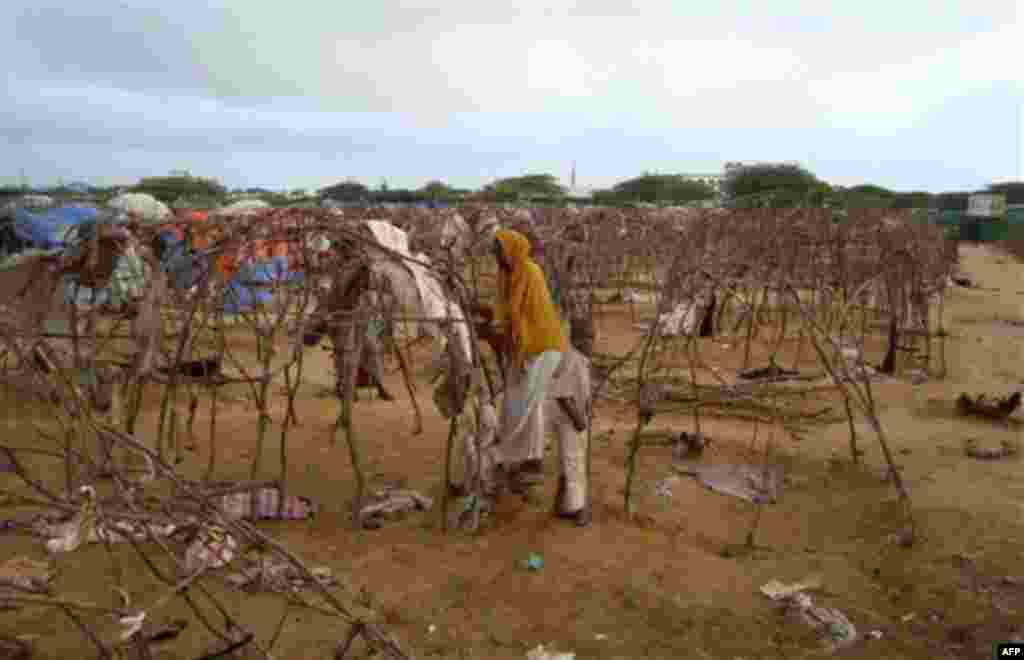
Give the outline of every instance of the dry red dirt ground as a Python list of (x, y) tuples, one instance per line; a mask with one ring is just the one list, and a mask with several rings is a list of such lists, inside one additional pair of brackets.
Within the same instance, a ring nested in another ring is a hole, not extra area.
[[(344, 565), (356, 587), (364, 587), (376, 595), (387, 620), (404, 639), (423, 638), (422, 625), (406, 624), (404, 610), (426, 610), (456, 584), (458, 602), (430, 620), (455, 645), (465, 643), (487, 647), (497, 619), (505, 639), (538, 642), (592, 638), (602, 632), (580, 614), (582, 603), (598, 595), (610, 611), (624, 607), (628, 585), (640, 575), (656, 582), (661, 592), (675, 594), (699, 593), (740, 612), (760, 606), (756, 583), (744, 565), (720, 555), (722, 548), (741, 542), (755, 515), (751, 505), (709, 493), (694, 480), (683, 480), (674, 485), (671, 506), (651, 504), (650, 484), (667, 474), (671, 459), (668, 448), (642, 449), (635, 507), (640, 511), (630, 521), (623, 509), (625, 443), (635, 422), (635, 407), (619, 401), (600, 401), (596, 407), (595, 432), (612, 432), (611, 440), (595, 445), (593, 460), (594, 524), (582, 530), (551, 518), (549, 502), (530, 503), (511, 495), (502, 499), (493, 524), (475, 538), (454, 541), (441, 535), (427, 517), (428, 534), (421, 525), (396, 524), (358, 535), (352, 531), (347, 510), (353, 475), (343, 441), (332, 445), (337, 402), (309, 397), (296, 404), (301, 426), (291, 430), (287, 444), (292, 490), (313, 496), (324, 509), (314, 522), (275, 525), (287, 545), (314, 563)], [(398, 402), (362, 401), (356, 404), (358, 434), (377, 483), (402, 482), (437, 495), (448, 424), (434, 411), (428, 386), (419, 384), (419, 403), (426, 416), (423, 435), (412, 436), (413, 416), (396, 363), (389, 359), (387, 386), (398, 395)], [(752, 446), (753, 423), (706, 416), (701, 429), (716, 440), (705, 460), (726, 463), (762, 461), (766, 437), (781, 446), (795, 443), (784, 431), (761, 425), (760, 440)], [(218, 417), (218, 464), (249, 464), (254, 452), (255, 422), (251, 403), (235, 402), (220, 405)], [(624, 355), (642, 339), (633, 311), (624, 305), (606, 305), (598, 312), (598, 352)], [(792, 512), (764, 516), (758, 527), (758, 543), (781, 551), (804, 548), (799, 514)], [(741, 339), (702, 339), (698, 352), (732, 380), (744, 361)], [(768, 327), (753, 345), (750, 365), (764, 365), (775, 343)], [(691, 417), (660, 415), (651, 429), (694, 430)], [(785, 339), (778, 354), (780, 364), (792, 367), (797, 356), (797, 340)], [(516, 566), (531, 552), (544, 557), (544, 570), (529, 573)], [(814, 368), (816, 362), (809, 344), (803, 346), (797, 368)], [(210, 447), (199, 431), (195, 461), (205, 465)], [(513, 651), (492, 647), (485, 657), (523, 657), (518, 645)], [(255, 340), (239, 336), (231, 341), (233, 350), (255, 350)], [(429, 346), (414, 349), (414, 364), (426, 364)], [(685, 366), (684, 353), (662, 360), (668, 366)], [(548, 495), (554, 488), (554, 460), (549, 460)], [(201, 410), (195, 428), (206, 429), (208, 411)], [(306, 486), (310, 466), (315, 466), (320, 478)], [(283, 404), (273, 408), (275, 420), (282, 421)], [(632, 603), (643, 610), (652, 603)]]
[[(307, 387), (296, 405), (300, 423), (287, 437), (289, 490), (313, 498), (323, 511), (312, 521), (268, 523), (266, 527), (312, 565), (326, 564), (356, 589), (366, 588), (380, 620), (420, 657), (522, 659), (527, 649), (552, 642), (580, 658), (813, 658), (827, 655), (801, 625), (782, 619), (757, 589), (771, 579), (795, 581), (815, 573), (824, 579), (815, 601), (845, 611), (861, 632), (878, 631), (882, 639), (865, 641), (848, 654), (859, 658), (981, 658), (1015, 631), (1024, 615), (1024, 587), (1001, 578), (1017, 576), (1024, 553), (1024, 483), (1017, 458), (986, 464), (964, 458), (960, 442), (973, 434), (1017, 439), (1016, 421), (1003, 428), (955, 418), (951, 405), (959, 391), (1004, 392), (1024, 380), (1019, 331), (996, 321), (1021, 314), (1014, 281), (1024, 275), (1024, 267), (968, 248), (965, 270), (991, 287), (1006, 281), (1007, 292), (953, 291), (947, 308), (949, 376), (917, 386), (901, 379), (875, 386), (884, 425), (912, 497), (920, 542), (910, 549), (890, 543), (895, 523), (892, 485), (883, 479), (883, 462), (871, 429), (859, 418), (856, 426), (865, 455), (860, 466), (850, 465), (847, 423), (841, 418), (795, 437), (762, 421), (738, 419), (708, 409), (701, 417), (702, 431), (715, 440), (702, 460), (715, 463), (761, 463), (767, 442), (789, 476), (780, 501), (757, 516), (753, 504), (709, 492), (693, 479), (680, 478), (668, 499), (653, 495), (653, 485), (671, 473), (668, 448), (641, 449), (631, 518), (623, 510), (627, 440), (635, 424), (635, 407), (615, 399), (597, 402), (593, 454), (593, 524), (582, 530), (550, 517), (556, 456), (548, 456), (545, 497), (528, 501), (510, 495), (501, 500), (494, 520), (477, 536), (441, 535), (437, 510), (386, 523), (381, 529), (356, 533), (348, 517), (354, 477), (344, 439), (333, 440), (337, 403)], [(356, 429), (372, 486), (400, 482), (438, 498), (448, 425), (433, 408), (428, 384), (417, 383), (425, 430), (413, 436), (413, 412), (393, 361), (388, 384), (398, 401), (367, 400), (356, 403)], [(223, 478), (247, 479), (256, 444), (256, 409), (237, 396), (218, 404), (216, 444), (217, 475)], [(327, 658), (345, 630), (308, 614), (289, 619), (276, 652), (278, 658)], [(639, 342), (638, 318), (627, 305), (606, 305), (598, 313), (598, 352), (623, 355)], [(742, 337), (701, 339), (698, 354), (730, 382), (744, 362)], [(269, 638), (281, 612), (274, 602), (224, 591), (233, 608), (252, 607), (260, 638)], [(209, 461), (208, 402), (202, 403), (196, 425), (195, 447), (181, 466), (186, 473), (199, 474)], [(780, 366), (812, 371), (817, 368), (810, 346), (785, 338), (777, 355)], [(275, 477), (284, 401), (278, 399), (265, 453), (264, 477)], [(309, 350), (309, 378), (321, 387), (331, 383), (327, 352)], [(776, 342), (769, 326), (752, 345), (750, 367), (765, 366)], [(694, 429), (693, 416), (657, 415), (651, 428), (675, 432)], [(835, 391), (822, 390), (800, 406), (804, 413), (843, 406)], [(39, 629), (40, 634), (64, 636), (69, 651), (80, 638), (67, 623)], [(147, 399), (145, 429), (154, 428), (159, 402), (154, 396)], [(533, 552), (545, 559), (541, 571), (527, 571), (518, 564)], [(416, 370), (428, 363), (428, 346), (412, 348)], [(663, 357), (662, 366), (686, 369), (684, 354)], [(877, 337), (867, 346), (871, 361), (880, 362), (882, 343)], [(738, 552), (756, 521), (755, 550)], [(254, 340), (235, 336), (231, 347), (252, 352)], [(90, 549), (79, 561), (103, 561), (102, 549)], [(163, 657), (197, 657), (170, 648)], [(714, 382), (711, 371), (701, 371), (700, 383)]]

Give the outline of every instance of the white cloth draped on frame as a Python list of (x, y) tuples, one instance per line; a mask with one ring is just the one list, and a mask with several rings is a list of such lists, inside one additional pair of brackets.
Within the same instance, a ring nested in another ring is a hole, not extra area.
[[(452, 319), (457, 321), (454, 328), (462, 354), (468, 361), (472, 354), (469, 330), (464, 320), (464, 316), (459, 306), (445, 296), (441, 282), (422, 264), (404, 260), (400, 265), (394, 261), (393, 256), (388, 259), (383, 259), (374, 265), (375, 270), (388, 278), (400, 303), (410, 309), (418, 309), (429, 319)], [(386, 221), (370, 220), (365, 223), (377, 241), (383, 246), (403, 257), (429, 263), (424, 255), (411, 255), (409, 248), (408, 233)], [(435, 337), (442, 337), (438, 327), (428, 323), (428, 331)], [(415, 294), (417, 305), (410, 304)]]

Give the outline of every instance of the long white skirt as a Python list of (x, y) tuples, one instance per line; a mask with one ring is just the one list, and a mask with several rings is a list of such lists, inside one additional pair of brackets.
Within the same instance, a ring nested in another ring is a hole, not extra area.
[(520, 372), (510, 366), (506, 371), (506, 386), (503, 402), (498, 436), (500, 444), (502, 463), (513, 464), (528, 460), (543, 460), (545, 435), (544, 408), (553, 377), (562, 359), (562, 353), (558, 351), (545, 351), (527, 362), (525, 372)]

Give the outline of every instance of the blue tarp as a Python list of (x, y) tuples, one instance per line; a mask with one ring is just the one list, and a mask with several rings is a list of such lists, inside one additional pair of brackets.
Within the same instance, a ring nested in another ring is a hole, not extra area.
[(31, 211), (23, 208), (14, 208), (12, 228), (16, 236), (33, 247), (46, 250), (65, 247), (68, 231), (81, 225), (94, 223), (98, 217), (98, 210), (92, 207), (82, 206), (67, 206), (51, 209)]
[(303, 273), (290, 270), (288, 256), (278, 256), (268, 260), (243, 264), (229, 283), (225, 294), (224, 311), (228, 313), (237, 313), (251, 310), (255, 304), (268, 305), (273, 301), (273, 288), (283, 282), (302, 281)]

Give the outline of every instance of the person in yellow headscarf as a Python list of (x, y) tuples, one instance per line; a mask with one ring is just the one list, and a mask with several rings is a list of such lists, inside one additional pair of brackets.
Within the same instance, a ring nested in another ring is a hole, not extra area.
[[(482, 326), (481, 336), (499, 348), (506, 358), (505, 387), (498, 438), (501, 449), (501, 462), (515, 483), (524, 488), (543, 481), (542, 461), (545, 447), (543, 409), (553, 377), (567, 348), (559, 315), (551, 299), (543, 271), (530, 257), (531, 247), (529, 240), (519, 232), (503, 229), (496, 233), (494, 255), (499, 265), (497, 305), (489, 315), (486, 309), (479, 310), (483, 315), (492, 317), (495, 326)], [(560, 401), (578, 427), (582, 422), (571, 401)]]

